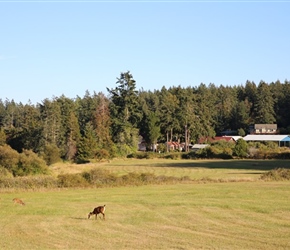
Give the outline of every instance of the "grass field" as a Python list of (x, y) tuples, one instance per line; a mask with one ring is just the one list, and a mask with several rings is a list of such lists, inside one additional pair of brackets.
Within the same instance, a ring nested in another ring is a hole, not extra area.
[(114, 160), (110, 162), (106, 162), (94, 164), (82, 164), (78, 165), (74, 164), (63, 164), (59, 163), (52, 166), (51, 168), (54, 174), (69, 173), (78, 173), (89, 169), (96, 166), (107, 170), (118, 175), (123, 175), (131, 172), (144, 173), (153, 173), (158, 176), (162, 175), (179, 177), (188, 176), (192, 179), (208, 178), (230, 180), (256, 180), (265, 172), (275, 168), (290, 168), (290, 160), (213, 160), (179, 160), (157, 159), (145, 159), (141, 160), (131, 159), (124, 159), (122, 160)]
[[(265, 161), (253, 162), (220, 161), (216, 162), (199, 161), (135, 160), (121, 160), (99, 164), (99, 167), (106, 168), (115, 173), (122, 174), (132, 171), (151, 172), (157, 175), (162, 174), (180, 176), (188, 175), (192, 178), (251, 178), (251, 181), (242, 181), (218, 183), (202, 183), (167, 185), (153, 185), (133, 187), (119, 187), (92, 189), (71, 189), (28, 191), (0, 191), (0, 249), (181, 249), (290, 249), (290, 182), (265, 182), (258, 180), (261, 173), (272, 168), (290, 163)], [(106, 220), (92, 218), (88, 220), (87, 215), (96, 206), (106, 204)], [(82, 171), (90, 166), (73, 166), (62, 165), (53, 167), (53, 172), (75, 172)], [(26, 205), (22, 206), (11, 201), (14, 197), (22, 198)]]

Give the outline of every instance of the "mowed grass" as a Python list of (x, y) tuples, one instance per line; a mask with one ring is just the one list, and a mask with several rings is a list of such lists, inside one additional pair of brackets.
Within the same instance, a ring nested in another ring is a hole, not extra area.
[[(290, 182), (236, 182), (229, 183), (185, 184), (91, 189), (81, 190), (61, 190), (37, 192), (11, 193), (2, 193), (0, 207), (1, 214), (0, 221), (1, 228), (0, 241), (0, 249), (167, 249), (290, 249), (290, 207), (289, 203), (290, 195)], [(106, 204), (106, 220), (92, 218), (88, 221), (87, 216), (94, 206)], [(25, 206), (13, 204), (12, 200), (15, 196), (20, 197), (26, 202)]]
[[(162, 174), (180, 176), (188, 175), (194, 178), (204, 177), (213, 178), (236, 178), (249, 176), (253, 181), (243, 181), (216, 183), (212, 182), (168, 185), (155, 185), (101, 188), (95, 189), (70, 189), (27, 191), (1, 191), (0, 196), (0, 249), (290, 249), (290, 182), (264, 182), (258, 179), (259, 174), (270, 168), (269, 161), (251, 162), (242, 163), (232, 162), (232, 168), (226, 169), (224, 163), (229, 165), (230, 161), (209, 162), (205, 161), (190, 162), (182, 161), (127, 160), (98, 164), (98, 167), (105, 168), (115, 173), (122, 174), (132, 171), (151, 172), (157, 175)], [(92, 218), (88, 220), (87, 215), (96, 206), (106, 204), (106, 220)], [(66, 166), (62, 166), (56, 171), (69, 172), (79, 172), (90, 166), (74, 166), (66, 170)], [(21, 198), (27, 205), (22, 206), (11, 201), (16, 197)], [(271, 163), (276, 166), (281, 163)]]

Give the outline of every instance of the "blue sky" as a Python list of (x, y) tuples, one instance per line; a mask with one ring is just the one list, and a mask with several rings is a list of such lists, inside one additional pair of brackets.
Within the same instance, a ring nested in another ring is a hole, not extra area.
[(86, 91), (108, 94), (106, 88), (116, 88), (116, 79), (121, 72), (130, 71), (136, 81), (136, 89), (152, 90), (181, 85), (182, 87), (197, 86), (201, 83), (220, 85), (244, 85), (247, 80), (254, 81), (257, 85), (261, 80), (268, 82), (290, 80), (290, 38), (289, 21), (290, 1), (120, 1), (0, 1), (0, 99), (26, 103), (30, 100), (32, 104), (63, 95), (70, 98), (83, 97)]

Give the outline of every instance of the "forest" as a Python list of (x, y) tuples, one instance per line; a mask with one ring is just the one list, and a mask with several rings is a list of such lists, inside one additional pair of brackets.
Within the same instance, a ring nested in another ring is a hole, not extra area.
[(196, 143), (199, 138), (219, 135), (224, 131), (231, 131), (238, 135), (246, 135), (251, 124), (260, 123), (277, 124), (280, 134), (290, 134), (290, 116), (286, 114), (290, 109), (290, 82), (286, 80), (283, 83), (279, 81), (268, 83), (261, 81), (257, 83), (248, 80), (244, 85), (234, 86), (217, 86), (213, 84), (184, 87), (174, 86), (153, 91), (137, 90), (133, 75), (128, 71), (120, 73), (116, 80), (116, 87), (111, 89), (107, 88), (108, 93), (89, 93), (87, 90), (83, 97), (78, 96), (72, 99), (62, 96), (44, 99), (41, 103), (31, 104), (16, 103), (12, 100), (0, 100), (0, 158), (8, 147), (20, 154), (35, 154), (42, 157), (48, 165), (60, 159), (77, 162), (85, 162), (89, 159), (108, 158), (126, 156), (137, 151), (137, 146), (141, 135), (148, 146), (157, 143), (164, 143), (168, 141), (177, 141), (189, 143)]

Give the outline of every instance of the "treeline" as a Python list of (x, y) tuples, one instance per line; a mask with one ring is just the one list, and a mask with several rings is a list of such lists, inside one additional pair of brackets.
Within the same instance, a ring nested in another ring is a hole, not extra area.
[(202, 83), (198, 86), (184, 88), (180, 86), (168, 88), (164, 87), (160, 90), (148, 91), (136, 89), (136, 83), (130, 71), (122, 73), (117, 79), (116, 87), (111, 89), (107, 88), (108, 94), (86, 92), (84, 96), (71, 99), (63, 95), (52, 99), (46, 99), (36, 105), (29, 103), (16, 103), (12, 100), (0, 100), (0, 146), (7, 145), (19, 153), (29, 150), (41, 157), (49, 165), (61, 159), (78, 162), (85, 162), (91, 159), (101, 159), (128, 155), (136, 152), (140, 134), (150, 149), (153, 144), (169, 141), (177, 141), (189, 143), (195, 143), (200, 137), (212, 137), (221, 133), (226, 130), (233, 130), (244, 136), (247, 132), (250, 124), (260, 123), (277, 124), (281, 134), (290, 134), (290, 117), (287, 113), (290, 109), (290, 81), (282, 83), (278, 81), (269, 83), (263, 82), (256, 83), (248, 81), (243, 85), (237, 86), (216, 86), (212, 84), (206, 85)]

